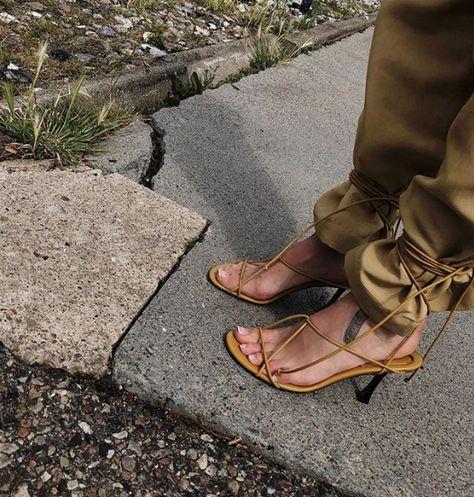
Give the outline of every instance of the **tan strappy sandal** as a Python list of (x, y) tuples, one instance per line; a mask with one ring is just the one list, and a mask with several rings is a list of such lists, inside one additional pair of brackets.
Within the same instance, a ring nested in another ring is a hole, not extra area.
[[(241, 265), (238, 285), (233, 288), (228, 288), (221, 283), (217, 277), (219, 270), (233, 263), (218, 264), (212, 267), (209, 271), (208, 276), (210, 281), (218, 288), (229, 294), (247, 302), (260, 305), (270, 304), (296, 291), (317, 287), (329, 287), (338, 289), (327, 304), (329, 305), (336, 301), (347, 289), (348, 287), (346, 282), (340, 283), (333, 282), (313, 275), (290, 264), (283, 259), (284, 254), (309, 231), (319, 223), (313, 223), (305, 228), (288, 243), (278, 254), (268, 261), (252, 261), (248, 260), (240, 261)], [(307, 277), (309, 281), (305, 283), (291, 287), (279, 293), (268, 299), (257, 299), (246, 295), (243, 291), (243, 287), (250, 281), (260, 274), (266, 271), (279, 261), (281, 263), (291, 270), (303, 276)], [(246, 277), (245, 274), (249, 264), (262, 264), (262, 266)]]
[[(322, 332), (311, 320), (309, 316), (303, 314), (289, 316), (264, 327), (259, 327), (261, 349), (264, 360), (262, 366), (257, 366), (251, 363), (245, 354), (240, 350), (239, 343), (235, 338), (233, 329), (226, 334), (226, 344), (230, 353), (242, 367), (260, 379), (279, 389), (297, 393), (308, 393), (317, 391), (340, 381), (363, 375), (376, 375), (376, 384), (372, 383), (371, 391), (367, 390), (362, 394), (360, 400), (367, 403), (376, 386), (387, 372), (403, 374), (416, 371), (423, 364), (423, 358), (417, 351), (404, 357), (395, 359), (393, 357), (405, 339), (396, 348), (387, 360), (379, 361), (372, 359), (357, 351), (351, 347), (368, 335), (376, 331), (377, 327), (373, 327), (356, 338), (357, 333), (367, 317), (363, 311), (358, 311), (354, 317), (344, 335), (344, 343), (340, 343)], [(290, 374), (305, 370), (331, 358), (342, 351), (348, 352), (366, 361), (364, 364), (336, 374), (316, 384), (308, 386), (302, 386), (278, 383), (270, 373), (270, 364), (274, 357), (302, 332), (306, 327), (310, 327), (314, 332), (337, 348), (337, 349), (317, 360), (294, 369), (280, 370), (279, 373)], [(298, 320), (304, 320), (287, 339), (276, 347), (272, 354), (268, 353), (263, 337), (263, 329), (271, 329), (291, 321)]]
[[(349, 180), (359, 191), (364, 198), (347, 205), (337, 210), (306, 227), (289, 242), (278, 254), (268, 261), (252, 261), (248, 260), (216, 265), (211, 268), (208, 273), (209, 280), (218, 288), (231, 295), (248, 302), (262, 305), (271, 303), (299, 290), (317, 287), (329, 287), (338, 289), (325, 306), (332, 305), (348, 288), (347, 282), (333, 282), (308, 273), (286, 262), (283, 257), (286, 252), (310, 230), (317, 227), (331, 217), (355, 206), (369, 203), (378, 215), (386, 231), (386, 237), (394, 238), (400, 222), (393, 225), (381, 204), (386, 204), (398, 210), (398, 197), (391, 195), (387, 195), (365, 179), (359, 172), (352, 170), (349, 176)], [(244, 294), (243, 286), (278, 262), (280, 262), (293, 271), (310, 279), (306, 283), (289, 288), (268, 299), (256, 299)], [(231, 264), (236, 264), (240, 262), (241, 266), (238, 285), (233, 288), (228, 288), (218, 281), (217, 276), (219, 269)], [(260, 268), (246, 277), (245, 275), (248, 264), (264, 264)]]
[[(415, 372), (419, 370), (434, 346), (445, 332), (452, 317), (474, 282), (474, 270), (469, 267), (454, 268), (431, 259), (413, 246), (407, 248), (415, 255), (430, 263), (439, 273), (440, 278), (421, 289), (417, 283), (418, 290), (411, 294), (382, 320), (360, 335), (356, 335), (367, 318), (363, 311), (358, 311), (352, 320), (344, 335), (343, 344), (328, 336), (315, 325), (307, 315), (303, 314), (289, 316), (264, 327), (259, 327), (260, 344), (264, 360), (263, 365), (259, 367), (251, 363), (247, 357), (240, 349), (239, 344), (234, 335), (234, 330), (229, 331), (226, 336), (226, 344), (231, 355), (238, 363), (255, 376), (277, 388), (298, 393), (314, 392), (340, 381), (362, 375), (375, 375), (370, 383), (356, 395), (359, 401), (368, 404), (375, 389), (382, 379), (389, 373), (395, 373), (399, 374), (412, 373), (407, 381), (411, 380)], [(410, 301), (418, 297), (427, 300), (426, 293), (433, 288), (458, 275), (467, 275), (469, 279), (464, 290), (453, 305), (442, 327), (424, 355), (416, 351), (404, 357), (395, 359), (395, 354), (409, 338), (411, 334), (407, 335), (385, 360), (378, 361), (364, 355), (351, 347), (380, 328), (393, 316)], [(292, 374), (313, 367), (343, 351), (350, 353), (366, 361), (363, 365), (339, 373), (330, 377), (319, 383), (305, 387), (289, 384), (281, 384), (276, 381), (271, 374), (270, 363), (274, 356), (282, 350), (308, 326), (318, 335), (336, 347), (334, 351), (312, 362), (293, 369), (280, 370), (279, 373)], [(303, 320), (290, 337), (276, 347), (274, 351), (269, 356), (263, 337), (263, 329), (271, 329), (293, 320)], [(408, 242), (403, 238), (399, 241), (406, 247)], [(441, 270), (445, 271), (442, 276)]]

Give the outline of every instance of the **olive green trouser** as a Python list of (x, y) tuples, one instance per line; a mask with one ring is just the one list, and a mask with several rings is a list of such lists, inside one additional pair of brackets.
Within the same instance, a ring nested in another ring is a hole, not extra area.
[[(364, 110), (360, 118), (353, 158), (356, 174), (366, 185), (362, 188), (349, 181), (327, 192), (315, 205), (315, 221), (360, 199), (389, 195), (399, 200), (399, 206), (380, 201), (356, 205), (331, 217), (319, 227), (321, 241), (346, 255), (345, 266), (348, 280), (355, 299), (373, 321), (378, 322), (416, 292), (431, 285), (424, 295), (409, 300), (385, 323), (385, 327), (405, 336), (432, 311), (449, 310), (471, 282), (474, 261), (474, 0), (385, 0), (378, 15), (369, 62)], [(399, 240), (388, 238), (383, 219), (393, 223), (399, 214), (405, 231)], [(474, 285), (470, 285), (458, 309), (474, 309)], [(403, 250), (406, 239), (419, 257)]]

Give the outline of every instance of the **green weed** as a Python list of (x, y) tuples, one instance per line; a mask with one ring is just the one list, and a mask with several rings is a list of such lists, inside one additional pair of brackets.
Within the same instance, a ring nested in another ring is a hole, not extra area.
[(38, 159), (56, 158), (63, 166), (79, 163), (84, 154), (97, 151), (93, 144), (113, 130), (129, 122), (132, 118), (132, 114), (116, 105), (111, 101), (99, 107), (80, 96), (84, 78), (82, 77), (65, 93), (60, 95), (51, 103), (42, 105), (37, 102), (35, 91), (37, 82), (47, 57), (47, 47), (45, 43), (39, 49), (35, 75), (25, 95), (19, 98), (15, 97), (12, 85), (4, 83), (2, 85), (8, 108), (0, 111), (0, 131), (13, 139), (11, 145), (23, 157)]

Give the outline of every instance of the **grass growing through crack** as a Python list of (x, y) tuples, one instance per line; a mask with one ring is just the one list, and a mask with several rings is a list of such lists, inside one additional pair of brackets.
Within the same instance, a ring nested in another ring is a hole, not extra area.
[(254, 42), (251, 49), (251, 66), (256, 72), (261, 71), (274, 66), (287, 63), (308, 47), (310, 42), (303, 43), (299, 46), (290, 49), (282, 43), (283, 38), (286, 32), (281, 25), (278, 31), (278, 36), (270, 36), (259, 28)]
[(195, 72), (192, 73), (187, 83), (183, 83), (181, 79), (176, 76), (172, 78), (171, 83), (172, 87), (166, 98), (158, 103), (158, 108), (177, 106), (181, 100), (196, 95), (200, 94), (205, 90), (214, 88), (214, 82), (216, 73), (216, 69), (214, 70), (206, 70), (200, 75)]
[(35, 90), (37, 82), (46, 59), (47, 44), (43, 44), (38, 51), (37, 65), (35, 75), (25, 95), (20, 98), (15, 98), (12, 85), (6, 83), (2, 85), (8, 108), (0, 111), (0, 131), (13, 139), (9, 148), (15, 150), (20, 156), (35, 159), (56, 158), (60, 164), (65, 166), (79, 163), (84, 154), (96, 152), (94, 143), (113, 130), (131, 121), (132, 114), (116, 105), (111, 101), (99, 107), (80, 97), (84, 78), (80, 78), (65, 94), (61, 94), (51, 103), (42, 105), (37, 102)]

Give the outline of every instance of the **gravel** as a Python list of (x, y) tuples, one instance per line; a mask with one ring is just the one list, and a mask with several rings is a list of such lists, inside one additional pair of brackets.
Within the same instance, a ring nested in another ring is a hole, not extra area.
[(48, 370), (20, 363), (0, 345), (0, 497), (121, 497), (192, 496), (201, 497), (229, 496), (336, 497), (335, 491), (302, 475), (294, 475), (256, 455), (237, 440), (226, 440), (198, 426), (170, 416), (165, 410), (145, 404), (126, 391), (114, 385), (109, 378), (98, 381), (74, 377), (58, 370)]
[[(145, 67), (171, 53), (209, 45), (224, 43), (246, 37), (250, 32), (243, 16), (247, 15), (254, 18), (251, 9), (268, 1), (273, 6), (286, 0), (235, 0), (231, 2), (222, 2), (223, 7), (218, 7), (219, 2), (210, 0), (147, 2), (140, 0), (66, 0), (22, 3), (12, 0), (1, 0), (0, 8), (0, 79), (27, 84), (35, 70), (37, 49), (40, 43), (48, 41), (50, 59), (43, 69), (38, 83), (43, 87), (52, 86), (54, 82), (76, 78), (80, 75), (115, 74), (123, 70), (132, 71), (138, 67)], [(310, 19), (304, 14), (312, 4), (312, 0), (288, 0), (283, 16), (286, 21), (295, 21), (300, 25), (306, 19), (306, 27), (350, 17), (363, 16), (374, 11), (381, 0), (320, 0)], [(18, 66), (18, 73), (6, 70), (11, 62)], [(273, 22), (280, 24), (280, 17)]]

